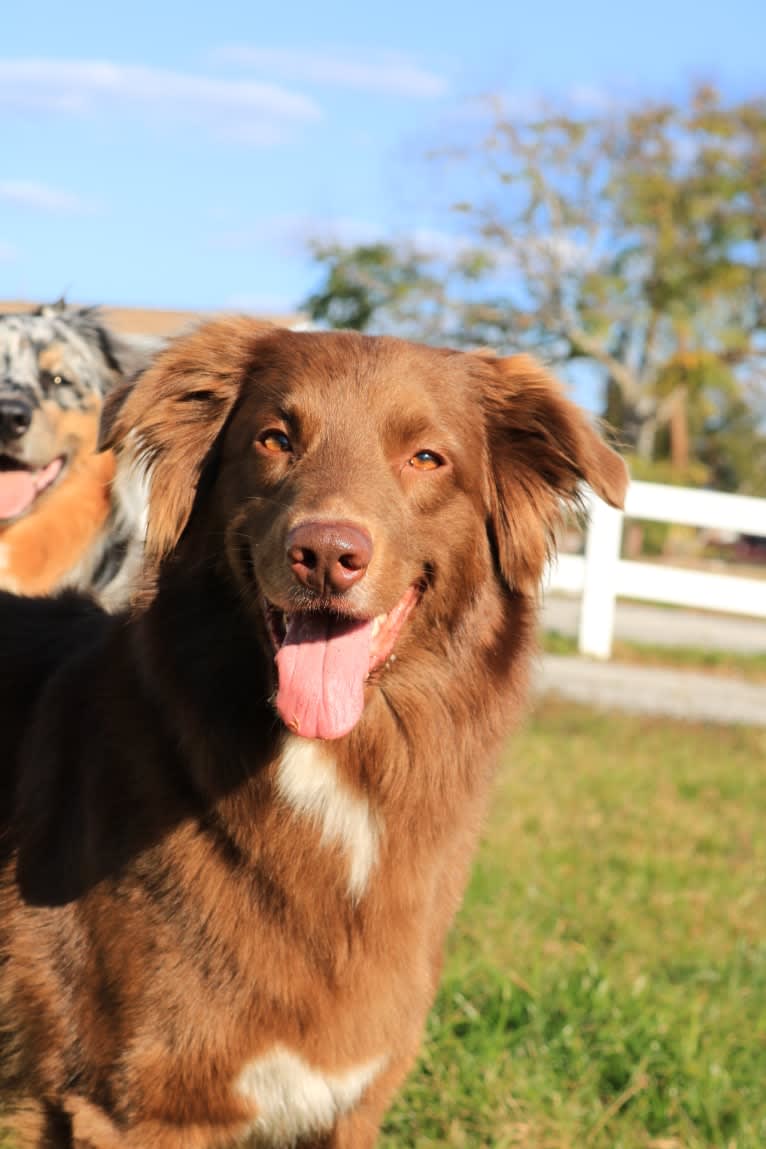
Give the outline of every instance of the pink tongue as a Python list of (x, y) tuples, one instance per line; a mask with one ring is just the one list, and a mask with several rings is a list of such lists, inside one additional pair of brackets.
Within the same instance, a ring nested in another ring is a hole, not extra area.
[(0, 520), (16, 517), (29, 509), (38, 494), (55, 479), (63, 464), (61, 459), (55, 459), (45, 467), (36, 472), (23, 470), (0, 470)]
[(286, 726), (304, 738), (336, 739), (349, 732), (358, 722), (364, 708), (364, 684), (369, 670), (372, 621), (356, 622), (343, 621), (327, 615), (296, 614), (290, 621), (284, 642), (276, 657), (279, 683), (276, 701), (277, 709)]
[(24, 512), (33, 502), (38, 491), (33, 473), (21, 470), (15, 471), (0, 471), (0, 519), (12, 518)]

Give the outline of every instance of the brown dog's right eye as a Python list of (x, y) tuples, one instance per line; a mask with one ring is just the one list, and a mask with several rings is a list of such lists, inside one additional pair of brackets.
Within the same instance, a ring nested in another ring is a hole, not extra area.
[(257, 445), (270, 454), (289, 453), (293, 450), (289, 439), (283, 431), (275, 429), (268, 429), (261, 434), (257, 440)]
[(434, 470), (444, 465), (444, 460), (437, 454), (429, 450), (421, 450), (414, 455), (409, 461), (409, 465), (415, 469), (421, 471)]

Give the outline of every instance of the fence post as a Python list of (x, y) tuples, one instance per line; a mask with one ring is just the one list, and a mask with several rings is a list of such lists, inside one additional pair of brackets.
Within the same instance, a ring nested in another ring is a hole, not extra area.
[(623, 513), (611, 507), (591, 493), (588, 501), (589, 519), (585, 550), (585, 572), (579, 624), (579, 650), (581, 654), (607, 660), (611, 655), (615, 607), (617, 567), (619, 560), (623, 522)]

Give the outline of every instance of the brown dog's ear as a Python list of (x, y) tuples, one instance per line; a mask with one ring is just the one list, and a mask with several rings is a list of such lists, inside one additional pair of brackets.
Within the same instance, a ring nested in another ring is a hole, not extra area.
[(99, 449), (114, 449), (118, 457), (118, 477), (128, 469), (141, 471), (149, 487), (146, 550), (148, 558), (157, 560), (168, 554), (179, 540), (190, 515), (202, 467), (237, 398), (242, 379), (250, 363), (258, 337), (274, 328), (248, 319), (240, 318), (211, 322), (173, 341), (135, 382), (118, 386), (105, 400), (101, 417)]
[(491, 469), (490, 518), (502, 574), (508, 585), (526, 594), (536, 595), (546, 560), (554, 546), (556, 528), (566, 505), (577, 504), (580, 482), (587, 482), (598, 495), (613, 506), (622, 508), (628, 481), (628, 470), (619, 455), (604, 443), (581, 410), (566, 397), (560, 385), (529, 355), (517, 355), (494, 362), (484, 389), (484, 402), (487, 415)]

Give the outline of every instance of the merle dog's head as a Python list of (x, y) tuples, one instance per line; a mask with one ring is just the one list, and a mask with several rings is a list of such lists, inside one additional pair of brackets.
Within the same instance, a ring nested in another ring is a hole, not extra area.
[(127, 337), (110, 331), (97, 309), (71, 306), (59, 301), (29, 313), (0, 313), (0, 526), (29, 514), (41, 498), (58, 485), (78, 460), (90, 454), (96, 446), (98, 421), (104, 396), (119, 380), (130, 377), (146, 365), (157, 345), (137, 337)]

